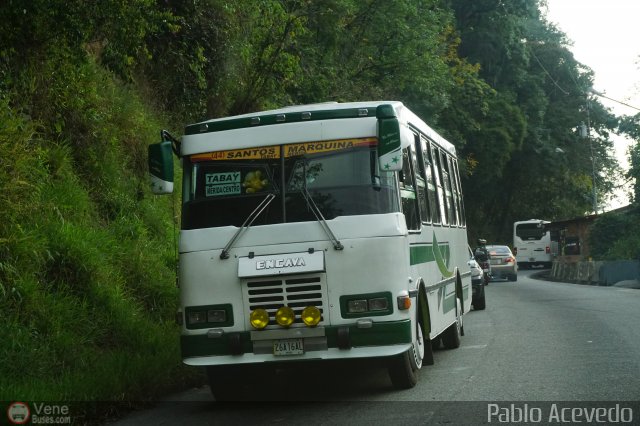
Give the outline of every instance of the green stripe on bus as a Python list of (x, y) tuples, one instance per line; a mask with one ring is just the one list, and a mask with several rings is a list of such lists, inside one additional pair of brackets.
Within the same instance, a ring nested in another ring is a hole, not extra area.
[[(381, 346), (406, 343), (411, 343), (412, 339), (411, 320), (404, 320), (402, 321), (373, 323), (371, 328), (358, 328), (354, 325), (348, 326), (351, 344), (355, 347), (374, 346)], [(333, 326), (326, 328), (326, 334), (329, 348), (337, 347), (337, 339), (338, 327)]]
[[(435, 257), (432, 244), (426, 244), (422, 245), (410, 245), (410, 265), (414, 265), (423, 263), (427, 263), (431, 262), (436, 261), (436, 257)], [(450, 257), (450, 250), (449, 243), (439, 243), (438, 245), (440, 252), (447, 263)]]
[(414, 245), (410, 246), (410, 265), (414, 265), (418, 264), (431, 262), (435, 261), (432, 245), (428, 244), (429, 245)]
[[(382, 322), (374, 322), (371, 328), (359, 328), (355, 325), (341, 326), (330, 326), (324, 328), (329, 348), (338, 348), (338, 328), (348, 327), (352, 347), (378, 346), (411, 343), (411, 320), (404, 321)], [(217, 338), (209, 338), (205, 335), (181, 336), (182, 358), (192, 357), (230, 355), (229, 344), (229, 333)], [(240, 332), (240, 337), (243, 344), (244, 353), (253, 353), (253, 347), (250, 338), (250, 332)]]

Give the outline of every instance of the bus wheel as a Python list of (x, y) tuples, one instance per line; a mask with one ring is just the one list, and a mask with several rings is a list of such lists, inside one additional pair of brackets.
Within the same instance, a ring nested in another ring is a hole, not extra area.
[(454, 349), (460, 347), (460, 339), (462, 324), (461, 306), (460, 299), (456, 298), (456, 318), (455, 322), (446, 329), (442, 335), (442, 340), (443, 344), (446, 349)]
[(413, 357), (413, 362), (412, 366), (416, 371), (422, 368), (425, 351), (425, 342), (421, 323), (418, 321), (416, 321), (416, 334), (417, 338), (413, 345), (412, 353)]
[(416, 340), (410, 349), (404, 353), (390, 358), (388, 368), (389, 375), (393, 386), (397, 389), (406, 389), (413, 388), (417, 382), (417, 371), (421, 369), (425, 351), (425, 342), (423, 334), (422, 326), (419, 321), (416, 321)]

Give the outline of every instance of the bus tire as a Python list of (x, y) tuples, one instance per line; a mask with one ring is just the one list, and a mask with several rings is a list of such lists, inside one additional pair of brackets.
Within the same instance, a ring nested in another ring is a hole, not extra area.
[(460, 299), (455, 300), (457, 304), (456, 311), (456, 318), (455, 322), (448, 327), (442, 334), (442, 340), (443, 344), (446, 349), (455, 349), (459, 347), (461, 342), (460, 339), (462, 324), (462, 317), (460, 307)]
[(421, 369), (425, 351), (425, 341), (422, 328), (422, 324), (416, 320), (416, 333), (417, 337), (415, 342), (413, 342), (411, 348), (402, 354), (390, 358), (388, 368), (389, 375), (394, 388), (399, 389), (408, 389), (413, 388), (416, 384), (418, 379), (417, 372)]

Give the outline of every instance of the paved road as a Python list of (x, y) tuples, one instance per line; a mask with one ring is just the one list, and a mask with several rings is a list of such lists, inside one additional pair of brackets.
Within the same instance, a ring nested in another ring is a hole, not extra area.
[[(435, 351), (435, 365), (423, 367), (416, 388), (399, 392), (392, 388), (385, 370), (376, 365), (316, 365), (284, 373), (258, 391), (281, 403), (246, 403), (222, 406), (216, 405), (205, 387), (169, 397), (167, 402), (160, 403), (157, 408), (127, 415), (118, 425), (265, 423), (300, 424), (378, 424), (389, 422), (404, 424), (442, 423), (469, 424), (487, 423), (489, 409), (504, 410), (512, 403), (526, 411), (543, 407), (542, 425), (550, 407), (540, 401), (563, 402), (570, 407), (581, 405), (583, 401), (605, 401), (593, 405), (611, 407), (622, 401), (633, 401), (634, 422), (640, 421), (640, 334), (640, 290), (548, 282), (531, 278), (533, 271), (521, 271), (517, 282), (497, 281), (486, 287), (487, 308), (482, 311), (473, 311), (464, 316), (465, 334), (460, 349)], [(493, 402), (500, 407), (487, 408)]]

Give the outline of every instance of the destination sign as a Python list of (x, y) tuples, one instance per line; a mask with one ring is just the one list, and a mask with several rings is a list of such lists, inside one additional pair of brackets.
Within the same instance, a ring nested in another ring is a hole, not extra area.
[[(340, 140), (309, 142), (283, 145), (285, 158), (344, 150), (356, 147), (373, 146), (377, 144), (377, 139), (372, 137), (370, 138), (346, 139)], [(212, 161), (276, 159), (280, 159), (280, 146), (267, 146), (265, 147), (219, 151), (192, 155), (190, 158), (192, 162)]]
[(205, 189), (205, 193), (207, 197), (214, 196), (219, 196), (236, 195), (241, 194), (242, 189), (241, 184), (241, 174), (238, 170), (233, 172), (215, 173), (209, 173), (205, 174), (205, 180), (206, 184)]

